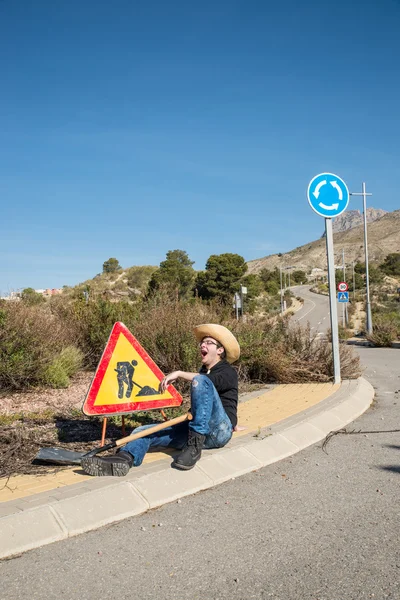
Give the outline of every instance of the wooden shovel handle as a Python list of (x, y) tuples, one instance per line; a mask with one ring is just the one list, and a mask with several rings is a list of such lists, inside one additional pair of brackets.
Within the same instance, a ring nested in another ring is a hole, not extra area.
[(189, 413), (161, 423), (152, 427), (147, 428), (131, 435), (120, 439), (115, 442), (115, 447), (119, 447), (124, 445), (131, 441), (145, 437), (151, 434), (162, 430), (166, 428), (183, 422), (192, 420), (193, 416)]

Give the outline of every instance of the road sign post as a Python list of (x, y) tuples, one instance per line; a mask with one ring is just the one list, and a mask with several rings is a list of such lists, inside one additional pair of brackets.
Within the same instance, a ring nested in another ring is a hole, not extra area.
[(312, 209), (319, 215), (325, 218), (326, 240), (328, 272), (329, 294), (330, 313), (332, 344), (332, 348), (334, 371), (334, 384), (341, 383), (337, 308), (335, 275), (332, 223), (331, 219), (339, 215), (346, 210), (349, 200), (349, 191), (344, 181), (336, 175), (331, 173), (321, 173), (313, 178), (310, 182), (307, 189), (307, 199)]
[(236, 319), (239, 320), (239, 308), (240, 310), (242, 306), (240, 294), (237, 291), (234, 296), (234, 305), (235, 309)]
[(329, 298), (330, 310), (331, 333), (332, 343), (332, 347), (334, 370), (334, 383), (341, 383), (340, 362), (339, 346), (338, 325), (337, 304), (335, 294), (335, 277), (334, 258), (333, 241), (332, 222), (330, 218), (325, 218), (326, 240), (328, 271)]

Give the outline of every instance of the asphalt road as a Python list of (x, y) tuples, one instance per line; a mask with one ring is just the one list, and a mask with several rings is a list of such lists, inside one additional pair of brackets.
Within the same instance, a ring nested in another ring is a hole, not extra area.
[(292, 322), (305, 326), (309, 321), (311, 334), (323, 335), (330, 327), (329, 297), (318, 294), (309, 291), (309, 286), (294, 286), (290, 288), (293, 294), (301, 296), (304, 300), (303, 307), (292, 316)]
[(110, 596), (123, 599), (202, 600), (346, 600), (400, 598), (399, 518), (400, 514), (400, 425), (399, 421), (400, 375), (400, 350), (359, 348), (366, 377), (377, 388), (374, 406), (346, 429), (354, 434), (334, 436), (329, 442), (324, 453), (319, 443), (290, 458), (222, 485), (109, 527), (26, 553), (20, 557), (0, 563), (0, 600), (45, 599), (85, 600)]

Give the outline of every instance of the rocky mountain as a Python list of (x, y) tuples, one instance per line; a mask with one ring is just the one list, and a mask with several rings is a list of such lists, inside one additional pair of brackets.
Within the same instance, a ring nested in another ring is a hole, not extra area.
[[(348, 230), (363, 224), (363, 214), (358, 210), (346, 210), (346, 211), (334, 219), (333, 218), (332, 228), (334, 233), (341, 232)], [(384, 216), (388, 212), (382, 209), (376, 209), (371, 207), (366, 209), (367, 219), (367, 223), (371, 223)], [(321, 237), (325, 237), (325, 232), (324, 232)]]
[[(320, 239), (304, 245), (284, 254), (277, 254), (254, 260), (248, 262), (248, 273), (257, 273), (264, 268), (271, 269), (289, 266), (304, 270), (308, 272), (314, 268), (327, 270), (326, 246), (325, 239)], [(392, 212), (388, 212), (368, 225), (368, 244), (369, 260), (379, 265), (389, 253), (400, 253), (400, 209)], [(342, 261), (342, 249), (345, 253), (345, 260), (346, 264), (359, 261), (364, 261), (364, 230), (362, 224), (350, 229), (334, 233), (335, 262), (340, 265)]]

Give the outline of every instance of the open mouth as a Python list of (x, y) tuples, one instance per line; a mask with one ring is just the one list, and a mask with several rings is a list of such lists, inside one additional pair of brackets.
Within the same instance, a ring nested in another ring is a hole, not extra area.
[(201, 349), (201, 354), (203, 358), (208, 354), (208, 351), (204, 348)]

